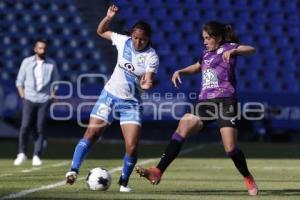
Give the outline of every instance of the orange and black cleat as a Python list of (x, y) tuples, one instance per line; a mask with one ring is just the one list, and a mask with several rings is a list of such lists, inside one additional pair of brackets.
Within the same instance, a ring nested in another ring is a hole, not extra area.
[(162, 173), (159, 169), (155, 167), (151, 167), (147, 169), (144, 168), (140, 166), (137, 166), (136, 168), (136, 172), (142, 177), (144, 177), (149, 180), (151, 184), (155, 185), (159, 184), (159, 183), (161, 179)]
[(249, 195), (252, 196), (257, 196), (258, 192), (258, 188), (254, 179), (252, 175), (247, 176), (249, 177), (244, 177), (244, 182), (248, 190)]

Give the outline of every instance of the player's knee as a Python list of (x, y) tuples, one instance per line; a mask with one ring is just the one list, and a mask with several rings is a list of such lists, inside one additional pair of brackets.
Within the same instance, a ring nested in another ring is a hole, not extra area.
[(84, 138), (88, 139), (92, 141), (97, 141), (101, 134), (101, 129), (98, 127), (88, 127), (84, 135)]
[(132, 144), (134, 143), (130, 144), (126, 144), (126, 152), (129, 156), (133, 156), (136, 155), (137, 149), (137, 144)]
[(226, 144), (228, 145), (224, 145), (224, 149), (226, 153), (226, 154), (230, 154), (230, 153), (235, 151), (236, 146), (233, 144)]
[(183, 134), (182, 136), (189, 133), (189, 132), (198, 131), (202, 129), (203, 125), (203, 124), (199, 117), (196, 116), (191, 114), (185, 114), (180, 121), (179, 124), (178, 129), (177, 127), (178, 132)]

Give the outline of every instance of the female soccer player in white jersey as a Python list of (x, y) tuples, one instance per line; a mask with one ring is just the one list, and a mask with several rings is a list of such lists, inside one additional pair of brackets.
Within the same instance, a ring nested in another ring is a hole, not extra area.
[(89, 125), (82, 138), (78, 143), (75, 149), (73, 157), (70, 171), (66, 173), (66, 183), (71, 184), (75, 183), (80, 166), (93, 143), (97, 141), (107, 126), (111, 124), (114, 119), (119, 119), (125, 143), (126, 152), (124, 157), (122, 173), (119, 180), (120, 188), (120, 192), (130, 192), (131, 188), (128, 185), (129, 178), (137, 161), (137, 147), (141, 130), (141, 98), (140, 91), (150, 89), (153, 85), (153, 78), (158, 69), (159, 61), (157, 54), (150, 44), (151, 28), (147, 23), (139, 21), (132, 28), (130, 36), (123, 35), (112, 32), (108, 28), (111, 21), (115, 16), (118, 11), (118, 7), (113, 5), (108, 8), (107, 15), (101, 21), (98, 26), (97, 31), (98, 35), (108, 40), (112, 40), (112, 44), (116, 46), (118, 53), (118, 60), (112, 75), (102, 91), (97, 102), (94, 107), (90, 115)]

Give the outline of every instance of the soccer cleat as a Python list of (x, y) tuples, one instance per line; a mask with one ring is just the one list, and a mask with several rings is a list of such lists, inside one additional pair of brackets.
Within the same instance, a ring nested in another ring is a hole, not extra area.
[(137, 166), (136, 168), (136, 172), (142, 177), (144, 177), (149, 180), (151, 184), (155, 185), (159, 184), (159, 183), (161, 179), (162, 173), (159, 169), (155, 167), (151, 167), (147, 169), (144, 168), (140, 166)]
[(118, 183), (120, 186), (120, 187), (119, 191), (122, 192), (131, 192), (132, 189), (129, 187), (128, 186), (128, 180), (126, 180), (122, 179), (122, 177), (121, 175)]
[(17, 156), (17, 157), (14, 161), (14, 165), (17, 166), (24, 164), (27, 160), (27, 156), (23, 153), (19, 153)]
[(34, 155), (32, 161), (32, 166), (41, 166), (42, 164), (42, 162), (40, 158), (36, 155)]
[(256, 196), (258, 193), (258, 188), (254, 179), (252, 175), (247, 176), (249, 177), (244, 177), (244, 182), (248, 190), (249, 195), (252, 196)]
[(130, 187), (121, 185), (119, 191), (121, 192), (125, 192), (126, 193), (127, 192), (128, 193), (132, 191), (132, 189)]
[(70, 171), (66, 173), (65, 177), (66, 179), (66, 183), (71, 185), (74, 184), (75, 180), (76, 182), (77, 177), (77, 173), (74, 171)]

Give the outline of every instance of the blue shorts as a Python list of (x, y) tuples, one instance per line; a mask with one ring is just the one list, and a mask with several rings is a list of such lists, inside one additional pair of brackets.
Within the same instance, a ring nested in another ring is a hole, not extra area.
[(92, 113), (91, 111), (90, 117), (92, 117), (100, 119), (110, 124), (116, 119), (116, 120), (120, 120), (120, 124), (136, 124), (140, 126), (141, 126), (142, 122), (141, 118), (142, 110), (140, 103), (132, 100), (121, 99), (112, 95), (104, 89), (103, 89), (96, 103), (93, 108)]

